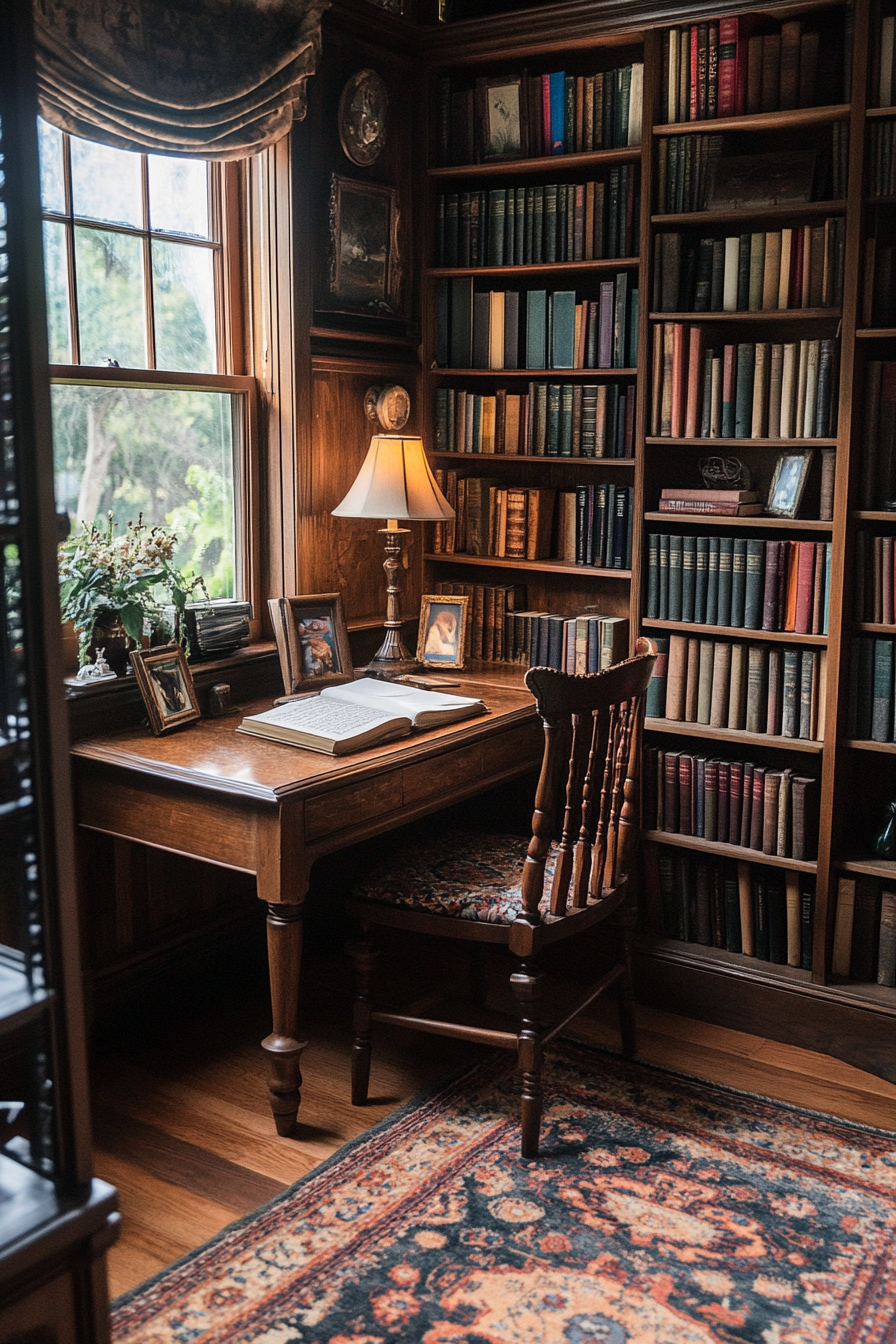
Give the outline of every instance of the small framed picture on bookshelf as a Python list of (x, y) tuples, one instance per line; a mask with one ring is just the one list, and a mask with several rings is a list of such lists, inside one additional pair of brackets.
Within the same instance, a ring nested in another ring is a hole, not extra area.
[(467, 595), (449, 596), (424, 595), (421, 600), (417, 655), (418, 660), (428, 667), (435, 668), (462, 669), (464, 664), (466, 618), (469, 599)]
[(524, 106), (524, 90), (521, 76), (500, 76), (492, 78), (480, 78), (477, 82), (477, 104), (482, 161), (495, 161), (525, 157), (527, 149), (526, 120)]
[(773, 516), (796, 519), (814, 455), (814, 449), (807, 452), (784, 453), (779, 456), (775, 469), (766, 506), (766, 513)]

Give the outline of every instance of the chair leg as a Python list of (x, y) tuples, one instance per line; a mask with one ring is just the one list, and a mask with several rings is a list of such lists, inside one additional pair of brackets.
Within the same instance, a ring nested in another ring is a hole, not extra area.
[(617, 994), (622, 1053), (625, 1059), (632, 1059), (636, 1053), (636, 1036), (632, 987), (632, 957), (631, 953), (632, 933), (630, 921), (624, 918), (621, 924), (620, 932), (623, 958), (625, 965), (625, 975), (620, 979)]
[(372, 1048), (371, 1037), (371, 1024), (372, 1002), (370, 991), (374, 967), (378, 952), (368, 937), (369, 926), (363, 925), (360, 939), (348, 944), (346, 950), (353, 960), (357, 978), (357, 989), (353, 1011), (354, 1035), (351, 1068), (351, 1101), (354, 1106), (364, 1106), (367, 1101)]
[(518, 1060), (523, 1075), (521, 1105), (521, 1155), (525, 1158), (533, 1159), (538, 1157), (542, 1106), (542, 1086), (541, 1079), (543, 1063), (542, 1030), (538, 1009), (542, 994), (543, 976), (534, 961), (520, 963), (519, 967), (511, 976), (511, 986), (516, 997), (521, 1018), (521, 1026), (518, 1039)]

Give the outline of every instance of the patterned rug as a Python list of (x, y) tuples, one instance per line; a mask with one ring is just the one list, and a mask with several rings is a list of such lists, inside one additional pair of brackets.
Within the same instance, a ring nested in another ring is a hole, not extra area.
[(584, 1046), (565, 1044), (549, 1056), (542, 1158), (536, 1163), (518, 1158), (517, 1084), (511, 1056), (502, 1056), (407, 1106), (277, 1198), (114, 1305), (114, 1339), (120, 1344), (383, 1344), (395, 1340), (435, 1344), (707, 1344), (711, 1341), (756, 1341), (760, 1344), (873, 1344), (896, 1340), (896, 1137), (616, 1060)]

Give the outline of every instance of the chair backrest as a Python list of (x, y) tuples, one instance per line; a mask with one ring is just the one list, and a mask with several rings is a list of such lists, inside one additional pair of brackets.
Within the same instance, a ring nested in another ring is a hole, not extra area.
[(626, 876), (637, 836), (640, 765), (645, 694), (655, 663), (655, 646), (640, 640), (638, 655), (596, 675), (567, 675), (548, 668), (532, 668), (526, 673), (525, 683), (535, 697), (545, 730), (545, 749), (535, 802), (533, 830), (523, 874), (523, 921), (539, 923), (539, 904), (543, 896), (545, 862), (553, 841), (559, 840), (550, 901), (550, 913), (560, 916), (604, 897)]

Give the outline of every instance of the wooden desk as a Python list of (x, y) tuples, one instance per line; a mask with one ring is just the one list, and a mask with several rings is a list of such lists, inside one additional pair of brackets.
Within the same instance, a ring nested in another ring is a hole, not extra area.
[(205, 720), (169, 737), (154, 738), (142, 727), (78, 741), (73, 746), (76, 818), (79, 826), (255, 875), (258, 897), (267, 904), (268, 951), (273, 1031), (262, 1043), (269, 1062), (268, 1094), (279, 1134), (291, 1132), (300, 1102), (300, 1056), (307, 1043), (299, 1040), (299, 992), (303, 909), (311, 866), (318, 857), (391, 829), (524, 773), (541, 762), (543, 739), (532, 696), (523, 688), (493, 680), (465, 679), (461, 690), (483, 697), (490, 714), (339, 759), (235, 732), (244, 714), (270, 707), (270, 699), (245, 706), (226, 718)]

